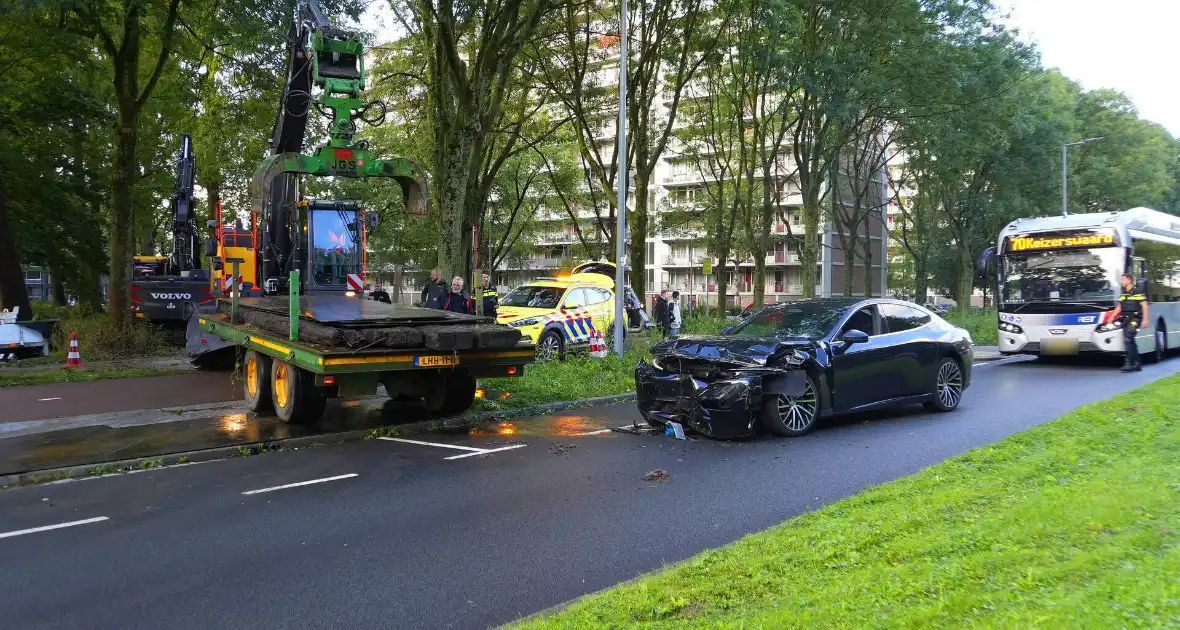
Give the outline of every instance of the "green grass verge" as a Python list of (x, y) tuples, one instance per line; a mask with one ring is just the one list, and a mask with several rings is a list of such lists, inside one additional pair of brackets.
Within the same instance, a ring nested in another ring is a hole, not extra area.
[(580, 600), (561, 613), (519, 624), (525, 628), (798, 628), (811, 627), (872, 628), (984, 627), (993, 628), (1180, 628), (1180, 431), (1176, 409), (1180, 408), (1180, 377), (1173, 376), (1136, 392), (1078, 410), (1058, 420), (857, 495), (660, 572)]
[(971, 335), (973, 342), (977, 345), (995, 346), (998, 342), (998, 326), (997, 311), (993, 309), (972, 309), (966, 312), (952, 311), (943, 316), (948, 321), (967, 330)]
[[(621, 360), (612, 354), (602, 359), (594, 359), (584, 353), (571, 355), (566, 360), (527, 366), (523, 377), (503, 379), (480, 379), (480, 386), (484, 391), (484, 398), (476, 400), (473, 409), (477, 411), (502, 411), (548, 403), (588, 399), (634, 392), (634, 370), (638, 360), (650, 357), (650, 346), (659, 339), (658, 332), (649, 331), (643, 334), (631, 334), (628, 338), (628, 350)], [(687, 318), (681, 334), (717, 334), (728, 325), (724, 318)]]
[(480, 379), (479, 383), (485, 397), (476, 400), (473, 409), (477, 411), (493, 411), (508, 410), (548, 403), (579, 400), (634, 392), (634, 370), (638, 360), (649, 356), (648, 345), (645, 341), (628, 350), (621, 359), (612, 354), (600, 360), (584, 355), (573, 355), (564, 360), (526, 366), (523, 377), (499, 379)]
[(191, 373), (193, 370), (177, 369), (130, 368), (105, 368), (74, 370), (68, 370), (64, 368), (58, 370), (40, 370), (25, 372), (0, 372), (0, 387), (9, 387), (111, 379), (118, 379), (151, 376), (159, 376), (183, 373)]

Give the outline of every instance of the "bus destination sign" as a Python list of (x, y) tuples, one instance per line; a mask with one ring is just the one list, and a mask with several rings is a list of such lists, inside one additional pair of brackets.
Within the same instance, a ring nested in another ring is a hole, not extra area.
[(1096, 233), (1070, 234), (1044, 234), (1032, 236), (1007, 237), (1007, 250), (1011, 252), (1017, 252), (1096, 247), (1107, 247), (1116, 245), (1113, 233)]

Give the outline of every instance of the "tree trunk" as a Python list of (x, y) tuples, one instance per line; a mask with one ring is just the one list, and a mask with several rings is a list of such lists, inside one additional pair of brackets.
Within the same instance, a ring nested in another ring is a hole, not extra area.
[(929, 257), (927, 253), (923, 251), (923, 255), (914, 257), (913, 262), (915, 279), (914, 284), (914, 302), (921, 304), (925, 304), (927, 300), (928, 284), (928, 271)]
[(753, 302), (756, 307), (764, 306), (765, 302), (766, 255), (765, 252), (755, 252), (754, 257), (753, 282)]
[(633, 221), (628, 221), (624, 242), (630, 240), (629, 260), (632, 272), (630, 282), (637, 295), (644, 295), (646, 291), (646, 239), (649, 225), (648, 206), (648, 191), (650, 180), (650, 174), (640, 172), (636, 174), (635, 207), (636, 211), (632, 215)]
[(805, 192), (805, 196), (803, 208), (803, 222), (804, 232), (801, 249), (799, 253), (802, 269), (803, 291), (803, 297), (808, 298), (815, 297), (814, 287), (817, 283), (817, 268), (820, 257), (820, 247), (819, 230), (822, 213), (818, 192), (815, 186), (809, 186), (812, 190)]
[(112, 213), (110, 233), (110, 262), (108, 312), (114, 326), (120, 329), (129, 319), (129, 308), (132, 254), (129, 250), (133, 243), (134, 211), (132, 205), (136, 167), (137, 122), (135, 115), (121, 111), (116, 131), (112, 196)]
[[(872, 268), (873, 260), (872, 245), (871, 224), (866, 221), (866, 233), (862, 245), (862, 258), (864, 271), (863, 288), (864, 292), (863, 296), (867, 298), (873, 296), (873, 277)], [(882, 287), (881, 297), (884, 297), (884, 290)]]
[(51, 284), (52, 302), (57, 306), (65, 306), (67, 303), (67, 299), (64, 282), (62, 278), (63, 275), (59, 268), (52, 267), (49, 269)]
[(959, 273), (958, 284), (956, 293), (957, 303), (957, 311), (966, 313), (970, 308), (971, 304), (971, 299), (974, 287), (974, 276), (971, 261), (971, 254), (969, 248), (961, 243), (958, 246), (959, 260)]
[(0, 309), (12, 310), (17, 308), (21, 309), (18, 315), (19, 319), (28, 319), (32, 317), (30, 301), (24, 282), (24, 274), (14, 240), (3, 188), (0, 188)]

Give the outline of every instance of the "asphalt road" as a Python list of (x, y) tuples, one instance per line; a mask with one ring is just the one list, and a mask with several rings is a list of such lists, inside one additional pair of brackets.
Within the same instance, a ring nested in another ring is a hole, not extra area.
[[(474, 435), (433, 435), (411, 438), (457, 448), (377, 440), (8, 491), (0, 494), (0, 605), (5, 626), (17, 628), (216, 628), (223, 627), (478, 628), (510, 621), (715, 547), (879, 483), (893, 479), (1179, 370), (1180, 358), (1125, 376), (1109, 367), (1015, 363), (982, 365), (958, 412), (936, 416), (912, 408), (837, 421), (804, 438), (723, 442), (594, 431), (631, 422), (636, 413), (627, 405), (537, 419)], [(670, 473), (666, 483), (642, 481), (642, 475), (658, 467)], [(36, 528), (101, 518), (75, 526), (40, 531)], [(290, 484), (325, 479), (329, 481), (246, 494)]]
[(229, 372), (195, 372), (183, 374), (114, 380), (103, 380), (72, 382), (18, 387), (0, 387), (0, 422), (25, 421), (90, 414), (174, 407), (237, 400), (242, 398), (241, 385), (234, 385)]

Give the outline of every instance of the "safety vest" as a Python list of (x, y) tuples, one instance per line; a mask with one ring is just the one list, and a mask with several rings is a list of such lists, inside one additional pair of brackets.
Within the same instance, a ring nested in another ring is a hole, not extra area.
[(1121, 304), (1123, 314), (1133, 319), (1137, 319), (1142, 314), (1143, 310), (1142, 304), (1147, 301), (1146, 295), (1139, 293), (1133, 293), (1120, 296), (1119, 300)]

